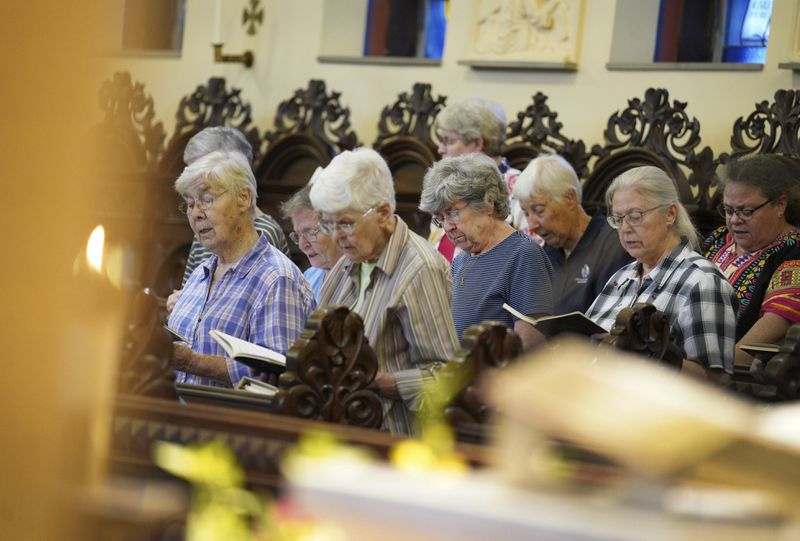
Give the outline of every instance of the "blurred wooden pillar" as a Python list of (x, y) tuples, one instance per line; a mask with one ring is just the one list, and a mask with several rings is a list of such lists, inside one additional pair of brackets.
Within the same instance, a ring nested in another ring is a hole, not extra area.
[(3, 73), (0, 88), (0, 177), (0, 220), (2, 239), (0, 340), (2, 356), (2, 389), (0, 393), (0, 528), (3, 539), (44, 540), (72, 538), (71, 516), (62, 511), (76, 486), (87, 485), (96, 474), (97, 453), (103, 444), (103, 429), (97, 415), (114, 366), (116, 345), (114, 335), (108, 333), (121, 313), (113, 296), (98, 297), (87, 304), (86, 292), (93, 289), (91, 281), (77, 291), (72, 266), (99, 217), (98, 200), (92, 197), (98, 181), (86, 172), (87, 129), (98, 120), (97, 90), (100, 79), (92, 72), (91, 39), (108, 28), (93, 0), (77, 3), (52, 0), (0, 2), (0, 51)]

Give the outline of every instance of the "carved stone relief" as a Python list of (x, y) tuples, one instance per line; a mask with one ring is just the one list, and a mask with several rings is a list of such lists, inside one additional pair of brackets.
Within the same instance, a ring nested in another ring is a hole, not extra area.
[(470, 53), (477, 58), (488, 59), (542, 62), (577, 62), (580, 38), (583, 0), (480, 0), (474, 20)]

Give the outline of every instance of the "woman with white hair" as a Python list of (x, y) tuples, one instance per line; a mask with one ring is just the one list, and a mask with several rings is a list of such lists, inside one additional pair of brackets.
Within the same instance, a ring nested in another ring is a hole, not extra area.
[(206, 155), (187, 166), (175, 183), (175, 188), (184, 200), (181, 205), (198, 240), (212, 255), (198, 266), (189, 278), (168, 320), (169, 327), (189, 340), (188, 344), (175, 342), (172, 361), (179, 382), (230, 387), (250, 373), (248, 367), (226, 356), (220, 345), (208, 335), (210, 330), (216, 330), (284, 354), (298, 337), (315, 303), (311, 289), (299, 270), (283, 253), (271, 246), (255, 228), (253, 222), (256, 210), (256, 183), (249, 162), (242, 153), (217, 151)]
[(418, 408), (423, 383), (433, 375), (437, 365), (434, 361), (451, 358), (458, 346), (450, 309), (450, 275), (447, 263), (426, 241), (411, 231), (395, 213), (395, 193), (390, 171), (382, 157), (374, 150), (363, 148), (338, 154), (323, 171), (311, 188), (310, 197), (314, 208), (322, 212), (320, 228), (336, 240), (343, 256), (327, 274), (320, 296), (319, 306), (344, 304), (363, 318), (367, 338), (377, 354), (379, 365), (376, 383), (384, 402), (384, 427), (395, 433), (411, 433), (413, 424), (412, 412)]
[(541, 248), (531, 239), (509, 225), (505, 220), (509, 211), (508, 197), (504, 183), (493, 160), (481, 153), (471, 153), (441, 160), (433, 165), (425, 175), (419, 209), (431, 214), (433, 223), (442, 228), (448, 237), (462, 252), (451, 262), (454, 281), (452, 297), (453, 317), (459, 337), (471, 326), (486, 320), (502, 321), (519, 334), (525, 350), (543, 341), (544, 337), (529, 324), (516, 318), (502, 307), (507, 304), (521, 313), (536, 316), (553, 314), (553, 305), (551, 279), (553, 269)]
[(636, 303), (651, 303), (669, 319), (674, 340), (684, 357), (683, 369), (696, 373), (702, 371), (708, 378), (724, 382), (732, 372), (736, 329), (736, 293), (717, 267), (695, 251), (699, 245), (698, 235), (683, 205), (679, 202), (676, 188), (671, 178), (658, 167), (644, 166), (626, 171), (613, 181), (606, 194), (609, 224), (616, 229), (623, 247), (636, 260), (614, 273), (586, 315), (608, 331), (612, 328), (620, 310)]
[(544, 249), (553, 267), (553, 293), (555, 313), (562, 314), (576, 311), (585, 312), (599, 294), (612, 274), (630, 261), (632, 257), (622, 248), (615, 231), (607, 222), (602, 212), (596, 211), (591, 215), (587, 214), (581, 205), (581, 184), (572, 166), (562, 156), (552, 154), (539, 156), (531, 161), (516, 181), (513, 192), (515, 199), (519, 201), (532, 231), (544, 241)]

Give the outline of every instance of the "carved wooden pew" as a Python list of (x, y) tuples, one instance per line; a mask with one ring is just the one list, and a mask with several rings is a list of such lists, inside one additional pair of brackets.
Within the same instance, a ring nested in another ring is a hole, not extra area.
[[(325, 308), (314, 313), (300, 339), (296, 341), (287, 356), (287, 371), (280, 378), (280, 391), (271, 404), (274, 413), (249, 411), (218, 404), (178, 404), (174, 398), (173, 375), (167, 359), (171, 351), (171, 341), (161, 331), (155, 299), (146, 296), (138, 298), (135, 304), (135, 321), (129, 326), (124, 346), (125, 353), (120, 373), (120, 395), (115, 399), (111, 439), (110, 463), (113, 473), (152, 477), (167, 477), (152, 462), (150, 455), (152, 446), (157, 441), (191, 444), (217, 439), (225, 440), (234, 450), (246, 471), (250, 485), (265, 488), (277, 488), (281, 482), (278, 463), (282, 454), (305, 432), (324, 429), (345, 442), (370, 448), (380, 457), (386, 457), (389, 449), (403, 439), (382, 431), (359, 427), (376, 427), (380, 425), (382, 411), (378, 395), (370, 388), (378, 367), (375, 355), (364, 337), (363, 325), (359, 317), (343, 307)], [(477, 446), (461, 445), (458, 450), (477, 466), (486, 463), (485, 450)], [(360, 426), (345, 426), (342, 422)]]
[[(459, 441), (474, 443), (484, 443), (487, 438), (487, 424), (491, 419), (491, 411), (483, 401), (478, 385), (487, 372), (501, 369), (521, 355), (521, 341), (514, 331), (499, 322), (486, 321), (478, 325), (471, 326), (464, 334), (461, 348), (439, 373), (438, 377), (447, 379), (449, 384), (461, 390), (445, 410), (445, 418), (456, 431)], [(621, 311), (612, 330), (599, 347), (608, 347), (621, 350), (680, 369), (682, 365), (682, 355), (671, 339), (669, 320), (651, 305), (637, 304)]]
[(428, 237), (430, 216), (417, 210), (422, 187), (423, 178), (428, 169), (439, 157), (437, 146), (433, 138), (432, 131), (436, 116), (445, 107), (446, 97), (440, 95), (434, 98), (429, 84), (415, 83), (411, 93), (401, 92), (394, 103), (383, 108), (378, 125), (378, 135), (372, 147), (385, 158), (394, 179), (397, 208), (398, 213), (414, 231), (424, 237)]
[(681, 201), (686, 207), (701, 233), (706, 235), (723, 221), (716, 211), (711, 192), (718, 183), (716, 170), (719, 163), (709, 146), (697, 151), (701, 142), (699, 121), (686, 113), (686, 102), (671, 101), (667, 89), (650, 88), (645, 91), (644, 99), (634, 98), (628, 100), (628, 106), (610, 117), (604, 134), (604, 144), (592, 146), (591, 153), (596, 159), (584, 184), (584, 207), (605, 208), (604, 198), (606, 190), (615, 177), (630, 168), (646, 165), (656, 166), (666, 171), (675, 182)]
[(327, 165), (333, 156), (344, 150), (352, 149), (359, 145), (357, 137), (350, 124), (350, 109), (341, 105), (339, 92), (328, 92), (324, 81), (311, 79), (306, 89), (297, 89), (292, 96), (279, 104), (274, 119), (275, 128), (271, 131), (265, 131), (262, 143), (263, 157), (255, 166), (255, 174), (258, 186), (259, 206), (273, 217), (280, 218), (280, 204), (287, 200), (294, 192), (305, 186), (317, 167)]
[(775, 92), (773, 102), (763, 101), (755, 104), (755, 109), (746, 117), (739, 117), (734, 123), (731, 138), (731, 152), (720, 155), (720, 161), (725, 164), (732, 158), (754, 154), (775, 153), (800, 159), (800, 91), (783, 89)]
[(734, 366), (734, 388), (739, 392), (766, 402), (779, 402), (800, 399), (800, 324), (794, 324), (789, 329), (783, 341), (778, 347), (778, 352), (773, 354), (766, 353), (759, 356), (764, 365), (763, 372), (758, 376), (753, 375), (748, 367)]
[(485, 427), (491, 419), (491, 411), (484, 401), (478, 386), (487, 372), (501, 369), (522, 353), (522, 344), (518, 335), (500, 322), (485, 321), (480, 324), (469, 327), (462, 336), (461, 347), (440, 372), (438, 378), (448, 380), (449, 384), (463, 389), (457, 394), (452, 402), (445, 410), (445, 419), (456, 431), (459, 441), (474, 443), (485, 443), (486, 439)]
[(560, 155), (573, 166), (579, 178), (585, 178), (588, 174), (588, 162), (592, 155), (586, 152), (586, 146), (583, 141), (569, 138), (561, 133), (562, 123), (557, 120), (558, 113), (552, 111), (546, 102), (549, 97), (538, 91), (532, 98), (532, 103), (524, 110), (517, 113), (516, 120), (510, 122), (507, 129), (505, 146), (502, 153), (507, 159), (511, 166), (520, 170), (524, 170), (532, 159), (543, 153), (554, 153)]

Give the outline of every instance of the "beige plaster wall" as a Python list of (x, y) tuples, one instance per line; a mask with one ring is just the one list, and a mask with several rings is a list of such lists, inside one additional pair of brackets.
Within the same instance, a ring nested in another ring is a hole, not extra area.
[(417, 67), (326, 64), (317, 63), (323, 31), (324, 0), (263, 0), (265, 23), (254, 38), (247, 36), (239, 21), (246, 0), (224, 0), (223, 29), (227, 52), (239, 52), (245, 47), (252, 48), (256, 57), (254, 69), (212, 63), (211, 45), (213, 0), (188, 0), (183, 52), (181, 58), (144, 58), (107, 56), (105, 69), (109, 77), (114, 69), (127, 69), (154, 96), (158, 115), (170, 132), (174, 124), (174, 113), (179, 99), (211, 76), (225, 76), (229, 85), (242, 88), (242, 94), (253, 106), (254, 120), (260, 130), (270, 127), (277, 105), (299, 87), (304, 87), (310, 78), (325, 79), (329, 88), (341, 92), (343, 104), (351, 108), (353, 126), (362, 142), (370, 143), (375, 139), (380, 109), (417, 81), (432, 83), (434, 92), (447, 95), (450, 100), (482, 94), (501, 103), (509, 116), (526, 107), (537, 90), (549, 96), (550, 107), (559, 112), (566, 136), (583, 139), (589, 144), (600, 142), (608, 116), (650, 86), (667, 87), (672, 98), (688, 102), (688, 113), (701, 120), (703, 140), (717, 152), (727, 150), (731, 126), (735, 118), (753, 111), (754, 102), (772, 98), (775, 89), (796, 87), (799, 79), (792, 71), (778, 69), (778, 64), (792, 56), (798, 6), (796, 0), (775, 0), (767, 64), (759, 72), (635, 71), (610, 71), (605, 68), (610, 56), (615, 10), (615, 0), (585, 0), (584, 36), (577, 73), (530, 71), (476, 71), (457, 63), (467, 51), (476, 0), (453, 0), (444, 59), (440, 67)]

